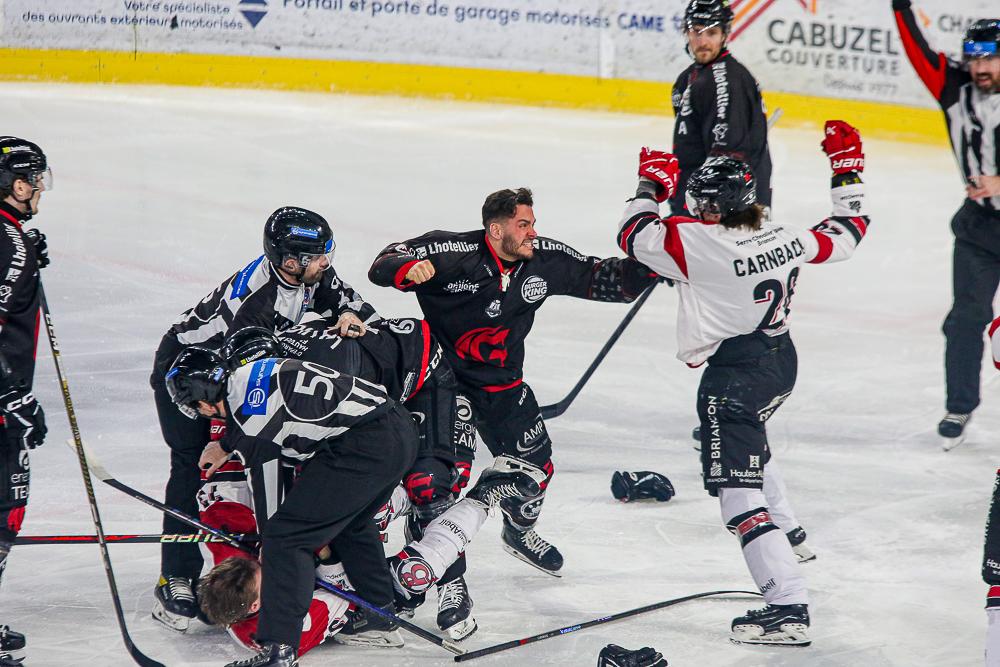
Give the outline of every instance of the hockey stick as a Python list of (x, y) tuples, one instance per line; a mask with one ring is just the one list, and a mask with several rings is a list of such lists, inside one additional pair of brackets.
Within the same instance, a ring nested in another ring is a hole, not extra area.
[[(245, 551), (252, 552), (251, 547), (236, 536), (213, 527), (179, 510), (170, 507), (132, 488), (113, 478), (101, 464), (90, 449), (80, 442), (81, 449), (84, 453), (95, 475), (105, 482), (122, 492), (145, 503), (187, 524), (200, 529), (235, 548)], [(463, 655), (466, 651), (449, 640), (444, 639), (394, 614), (374, 605), (353, 593), (342, 590), (323, 580), (317, 579), (316, 584), (343, 599), (392, 621), (409, 632), (441, 647), (456, 655)]]
[(455, 663), (474, 659), (550, 638), (567, 634), (584, 629), (671, 606), (691, 600), (712, 596), (730, 594), (744, 594), (756, 596), (761, 596), (757, 592), (734, 590), (724, 590), (698, 593), (653, 604), (578, 624), (565, 627), (523, 638), (468, 652), (454, 658)]
[[(104, 540), (108, 543), (124, 544), (147, 543), (210, 543), (225, 542), (220, 538), (213, 535), (201, 534), (104, 534)], [(15, 545), (88, 544), (97, 543), (99, 538), (95, 535), (18, 535), (15, 539)], [(235, 538), (242, 541), (259, 541), (259, 536), (255, 534), (233, 534)]]
[(43, 286), (39, 280), (39, 288), (40, 305), (43, 316), (57, 374), (81, 471), (94, 526), (117, 620), (125, 646), (135, 662), (143, 667), (166, 667), (160, 663), (146, 656), (134, 643), (128, 631), (107, 545), (95, 494), (71, 397), (65, 372), (62, 365), (61, 356)]
[(659, 280), (651, 285), (634, 303), (580, 379), (566, 397), (554, 404), (544, 406), (540, 408), (542, 419), (550, 419), (562, 415), (580, 392), (635, 316), (659, 282)]

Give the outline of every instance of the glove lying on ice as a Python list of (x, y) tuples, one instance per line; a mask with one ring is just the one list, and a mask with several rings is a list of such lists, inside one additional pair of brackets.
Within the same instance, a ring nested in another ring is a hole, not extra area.
[(629, 650), (617, 645), (609, 644), (599, 653), (598, 667), (668, 667), (668, 663), (659, 652), (649, 646), (633, 651)]
[(618, 471), (613, 474), (611, 482), (611, 491), (615, 498), (623, 502), (653, 498), (661, 502), (667, 501), (675, 495), (674, 488), (666, 476), (655, 472), (647, 471), (632, 472)]

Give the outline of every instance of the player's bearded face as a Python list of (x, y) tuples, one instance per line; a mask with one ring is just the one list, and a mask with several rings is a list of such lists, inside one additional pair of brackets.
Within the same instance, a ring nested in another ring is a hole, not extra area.
[(979, 58), (970, 60), (968, 65), (970, 74), (974, 83), (980, 91), (990, 94), (995, 94), (1000, 92), (1000, 56), (992, 56), (987, 58)]
[(690, 51), (698, 64), (706, 64), (716, 59), (722, 50), (725, 39), (725, 33), (721, 27), (717, 26), (706, 28), (696, 25), (686, 32)]
[(514, 217), (506, 221), (501, 227), (501, 235), (500, 244), (503, 255), (512, 258), (527, 260), (533, 258), (534, 251), (533, 242), (537, 235), (534, 229), (535, 220), (530, 206), (518, 205)]

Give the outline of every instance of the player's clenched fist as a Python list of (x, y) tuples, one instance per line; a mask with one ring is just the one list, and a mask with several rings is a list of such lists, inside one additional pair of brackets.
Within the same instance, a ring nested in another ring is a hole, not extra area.
[(642, 147), (639, 158), (639, 176), (650, 180), (657, 184), (655, 197), (658, 202), (662, 202), (673, 197), (676, 190), (679, 174), (679, 167), (677, 158), (673, 154)]
[(864, 155), (862, 151), (862, 141), (858, 130), (846, 122), (839, 120), (827, 120), (825, 126), (825, 136), (821, 146), (823, 150), (830, 159), (832, 168), (835, 174), (841, 174), (851, 172), (862, 172), (864, 168)]
[(409, 269), (405, 277), (407, 280), (416, 284), (421, 284), (431, 279), (435, 274), (435, 270), (433, 265), (430, 260), (423, 260), (418, 262)]

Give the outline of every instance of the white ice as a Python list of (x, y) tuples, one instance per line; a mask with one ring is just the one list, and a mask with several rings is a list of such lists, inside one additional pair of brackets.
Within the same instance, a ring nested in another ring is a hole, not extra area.
[[(161, 498), (169, 466), (147, 382), (156, 343), (177, 315), (259, 254), (262, 222), (278, 205), (295, 204), (318, 210), (334, 222), (338, 272), (386, 315), (418, 315), (414, 297), (372, 286), (365, 277), (370, 261), (382, 246), (433, 229), (476, 229), (483, 196), (502, 187), (528, 185), (536, 191), (538, 230), (589, 254), (615, 255), (614, 226), (634, 185), (637, 150), (644, 144), (669, 148), (672, 119), (399, 99), (176, 88), (3, 84), (2, 133), (30, 137), (46, 148), (57, 184), (44, 198), (38, 224), (49, 236), (52, 264), (43, 274), (82, 432), (118, 479)], [(728, 622), (758, 602), (748, 599), (696, 601), (480, 659), (479, 665), (592, 665), (604, 644), (657, 647), (673, 665), (973, 665), (982, 663), (985, 586), (979, 577), (983, 528), (998, 456), (1000, 373), (984, 365), (984, 403), (974, 416), (967, 444), (943, 454), (934, 429), (943, 412), (942, 321), (950, 305), (951, 218), (964, 192), (947, 148), (866, 141), (871, 231), (852, 262), (804, 270), (793, 303), (793, 334), (800, 356), (799, 386), (769, 425), (770, 440), (817, 561), (805, 566), (812, 599), (812, 648), (746, 648), (728, 644)], [(698, 373), (675, 360), (675, 293), (661, 286), (566, 415), (550, 422), (557, 471), (538, 530), (565, 554), (564, 578), (551, 578), (504, 554), (499, 542), (500, 520), (492, 517), (469, 551), (469, 580), (481, 629), (465, 643), (474, 649), (694, 592), (753, 586), (735, 539), (721, 527), (717, 503), (703, 491), (691, 438)], [(127, 665), (96, 545), (15, 547), (0, 595), (0, 619), (28, 635), (30, 665)], [(526, 376), (543, 404), (559, 399), (569, 390), (625, 312), (627, 307), (553, 297), (541, 310), (528, 343)], [(35, 453), (25, 535), (93, 532), (77, 461), (63, 442), (70, 436), (50, 356), (43, 340), (35, 385), (49, 418), (49, 441)], [(157, 545), (114, 545), (110, 547), (130, 630), (139, 648), (167, 665), (218, 665), (246, 655), (223, 633), (196, 623), (187, 635), (174, 634), (149, 618), (159, 561)], [(828, 172), (818, 131), (779, 126), (773, 134), (775, 219), (790, 225), (810, 226), (829, 213)], [(384, 651), (322, 646), (301, 660), (303, 665), (445, 665), (451, 656), (430, 644), (408, 639), (405, 649)], [(620, 505), (608, 490), (615, 469), (660, 471), (672, 479), (678, 495), (667, 504)], [(102, 484), (97, 492), (107, 532), (157, 532), (161, 520), (153, 510)], [(415, 619), (434, 630), (433, 601)]]

